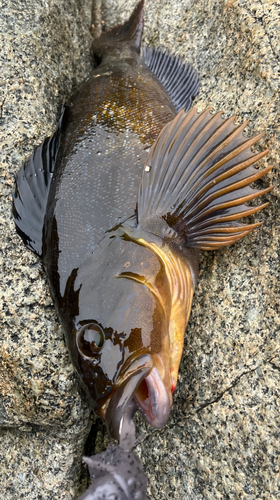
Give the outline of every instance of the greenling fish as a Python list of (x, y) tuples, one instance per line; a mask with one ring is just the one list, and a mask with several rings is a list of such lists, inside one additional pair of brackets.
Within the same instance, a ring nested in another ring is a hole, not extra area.
[(141, 46), (144, 1), (140, 1), (127, 22), (104, 33), (93, 42), (92, 51), (95, 66), (89, 77), (81, 84), (63, 111), (56, 132), (35, 149), (18, 174), (13, 203), (13, 213), (17, 230), (27, 246), (42, 258), (55, 304), (66, 333), (66, 338), (73, 362), (86, 389), (93, 409), (103, 418), (111, 435), (118, 438), (123, 417), (130, 418), (139, 408), (149, 423), (156, 428), (164, 426), (169, 416), (183, 345), (184, 334), (189, 315), (198, 273), (199, 249), (212, 250), (235, 242), (261, 224), (242, 224), (237, 220), (260, 210), (265, 204), (253, 208), (244, 204), (271, 189), (256, 190), (249, 186), (271, 169), (256, 170), (252, 165), (268, 152), (253, 153), (251, 147), (261, 137), (247, 138), (242, 134), (246, 123), (236, 126), (234, 117), (223, 119), (221, 113), (188, 111), (199, 86), (199, 77), (192, 67), (164, 51)]

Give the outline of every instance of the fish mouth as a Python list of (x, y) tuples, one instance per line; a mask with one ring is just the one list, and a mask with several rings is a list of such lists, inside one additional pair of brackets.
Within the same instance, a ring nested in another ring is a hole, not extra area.
[(119, 440), (123, 419), (131, 419), (136, 411), (140, 410), (150, 425), (156, 428), (161, 428), (166, 424), (170, 412), (172, 395), (167, 390), (152, 357), (148, 354), (144, 354), (132, 362), (127, 371), (127, 376), (117, 389), (113, 395), (108, 406), (105, 417), (105, 423), (108, 431), (114, 439)]

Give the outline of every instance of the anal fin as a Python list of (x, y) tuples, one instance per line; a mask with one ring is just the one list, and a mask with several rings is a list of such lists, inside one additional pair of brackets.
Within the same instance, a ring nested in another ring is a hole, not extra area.
[(18, 233), (22, 238), (26, 246), (40, 256), (42, 255), (42, 239), (45, 215), (50, 186), (60, 144), (61, 132), (65, 122), (66, 115), (64, 105), (63, 107), (57, 130), (52, 136), (47, 138), (38, 146), (34, 150), (31, 156), (22, 166), (17, 176), (13, 198), (13, 203), (12, 212)]
[[(248, 122), (241, 125), (234, 124), (235, 117), (224, 120), (221, 112), (214, 115), (208, 109), (199, 114), (195, 108), (187, 113), (182, 111), (169, 123), (164, 127), (149, 153), (140, 184), (138, 198), (138, 222), (142, 228), (152, 231), (157, 226), (161, 232), (160, 236), (173, 239), (177, 236), (184, 240), (184, 246), (210, 250), (234, 243), (262, 223), (250, 224), (243, 224), (238, 220), (264, 208), (268, 203), (255, 207), (248, 207), (245, 203), (271, 190), (273, 186), (260, 190), (254, 189), (249, 185), (270, 171), (272, 166), (258, 171), (253, 164), (267, 154), (268, 150), (254, 154), (250, 147), (260, 139), (260, 135), (249, 139), (244, 136), (243, 131)], [(160, 221), (164, 222), (175, 234), (167, 231)]]

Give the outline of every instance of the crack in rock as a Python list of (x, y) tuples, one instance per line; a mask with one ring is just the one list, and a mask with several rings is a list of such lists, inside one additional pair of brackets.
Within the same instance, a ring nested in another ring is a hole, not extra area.
[(224, 395), (225, 394), (230, 391), (234, 386), (235, 388), (241, 378), (249, 373), (252, 373), (258, 369), (260, 365), (259, 365), (255, 368), (244, 372), (235, 379), (229, 387), (228, 387), (220, 394), (215, 398), (207, 402), (199, 407), (196, 411), (196, 413), (200, 412), (200, 411), (209, 406), (221, 400)]

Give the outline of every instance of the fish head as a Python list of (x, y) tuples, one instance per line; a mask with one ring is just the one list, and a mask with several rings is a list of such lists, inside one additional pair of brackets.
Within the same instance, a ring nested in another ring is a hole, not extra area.
[(169, 308), (171, 298), (164, 267), (154, 252), (142, 245), (118, 235), (109, 235), (102, 241), (78, 272), (73, 286), (77, 297), (77, 310), (70, 333), (70, 351), (89, 395), (94, 409), (105, 421), (111, 435), (117, 438), (123, 416), (134, 412), (140, 409), (149, 423), (156, 428), (164, 426), (169, 416), (172, 399), (170, 367)]

